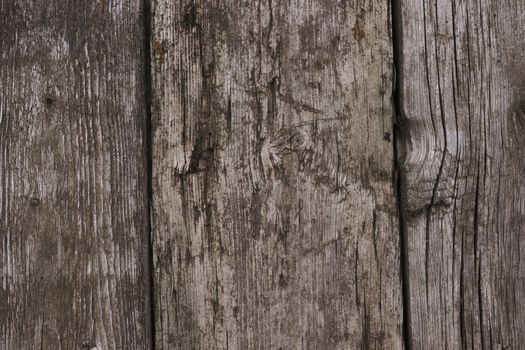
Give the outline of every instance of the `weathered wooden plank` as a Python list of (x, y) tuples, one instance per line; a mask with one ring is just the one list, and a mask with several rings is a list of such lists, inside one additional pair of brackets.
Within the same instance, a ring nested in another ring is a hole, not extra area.
[(2, 0), (0, 4), (0, 328), (0, 348), (5, 350), (36, 349), (150, 349), (147, 248), (148, 240), (147, 194), (144, 137), (146, 115), (144, 99), (144, 27), (141, 1), (26, 1)]
[(411, 341), (414, 349), (519, 349), (525, 342), (525, 294), (522, 237), (525, 227), (524, 126), (523, 95), (525, 64), (522, 57), (525, 47), (524, 35), (525, 3), (518, 1), (402, 0), (401, 5), (402, 17), (401, 92), (402, 120), (399, 150), (404, 174), (406, 243), (407, 243)]
[(153, 2), (152, 20), (153, 104), (153, 199), (156, 344), (158, 349), (346, 349), (358, 348), (397, 349), (402, 347), (398, 225), (393, 186), (392, 107), (391, 98), (393, 69), (389, 3), (382, 1), (326, 1), (322, 0), (278, 1), (176, 1), (160, 0)]

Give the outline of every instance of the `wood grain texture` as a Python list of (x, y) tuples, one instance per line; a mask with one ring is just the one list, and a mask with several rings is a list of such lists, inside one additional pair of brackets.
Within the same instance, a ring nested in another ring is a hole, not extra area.
[(0, 348), (4, 350), (55, 349), (72, 350), (150, 349), (147, 247), (148, 243), (147, 194), (144, 137), (146, 113), (144, 99), (144, 32), (141, 1), (28, 1), (0, 0)]
[(393, 183), (392, 106), (392, 50), (389, 2), (380, 1), (331, 1), (319, 0), (275, 1), (180, 1), (154, 0), (152, 14), (153, 132), (153, 206), (156, 345), (158, 349), (394, 349), (402, 348), (399, 235)]
[(525, 271), (521, 264), (525, 229), (525, 170), (524, 150), (525, 116), (524, 112), (525, 64), (523, 60), (525, 26), (525, 3), (518, 1), (401, 0), (402, 30), (401, 102), (402, 131), (399, 147), (404, 176), (406, 240), (407, 244), (411, 343), (413, 349), (521, 349), (525, 341)]

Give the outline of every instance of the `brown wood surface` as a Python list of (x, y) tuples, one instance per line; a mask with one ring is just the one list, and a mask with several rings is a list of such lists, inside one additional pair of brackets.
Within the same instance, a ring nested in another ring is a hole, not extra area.
[(50, 349), (79, 350), (145, 349), (269, 349), (521, 349), (525, 343), (525, 273), (521, 265), (522, 235), (525, 230), (525, 5), (518, 1), (462, 0), (336, 0), (252, 1), (170, 0), (28, 1), (0, 0), (0, 350)]
[(393, 185), (392, 102), (393, 66), (389, 3), (382, 1), (206, 1), (178, 1), (158, 0), (153, 3), (152, 19), (153, 129), (153, 213), (156, 346), (160, 349), (396, 349), (402, 348), (402, 319), (398, 219)]
[(148, 240), (147, 194), (145, 146), (144, 51), (143, 11), (141, 1), (28, 1), (0, 0), (0, 350), (64, 349), (69, 350), (150, 349), (148, 266), (147, 256)]
[(407, 325), (413, 349), (523, 349), (525, 342), (525, 271), (521, 264), (523, 236), (525, 229), (525, 116), (524, 112), (525, 62), (525, 3), (521, 1), (459, 0), (402, 0), (400, 4), (401, 26), (400, 75), (401, 79), (399, 156), (403, 175), (404, 219), (407, 264), (409, 321)]

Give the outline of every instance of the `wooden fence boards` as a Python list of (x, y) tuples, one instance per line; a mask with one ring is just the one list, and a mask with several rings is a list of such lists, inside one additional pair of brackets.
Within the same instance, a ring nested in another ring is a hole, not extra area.
[(141, 1), (18, 1), (0, 0), (0, 348), (7, 350), (34, 349), (150, 349), (151, 339), (149, 322), (147, 182), (146, 178), (144, 72), (145, 65), (143, 11)]
[(328, 1), (324, 0), (275, 1), (145, 0), (56, 1), (0, 0), (0, 349), (77, 349), (81, 350), (154, 349), (515, 349), (525, 342), (525, 292), (521, 236), (525, 229), (525, 100), (524, 95), (525, 5), (517, 1), (459, 0)]

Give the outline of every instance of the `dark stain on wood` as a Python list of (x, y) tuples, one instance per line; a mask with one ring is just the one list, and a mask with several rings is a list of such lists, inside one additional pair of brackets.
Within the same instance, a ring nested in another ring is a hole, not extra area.
[(165, 49), (165, 42), (163, 41), (155, 41), (153, 47), (153, 51), (155, 58), (156, 56), (158, 60), (160, 65), (162, 65), (164, 61)]
[(187, 29), (185, 30), (190, 30), (196, 26), (197, 26), (197, 10), (195, 4), (196, 3), (191, 2), (186, 6), (184, 11), (183, 14), (182, 22), (183, 28)]

